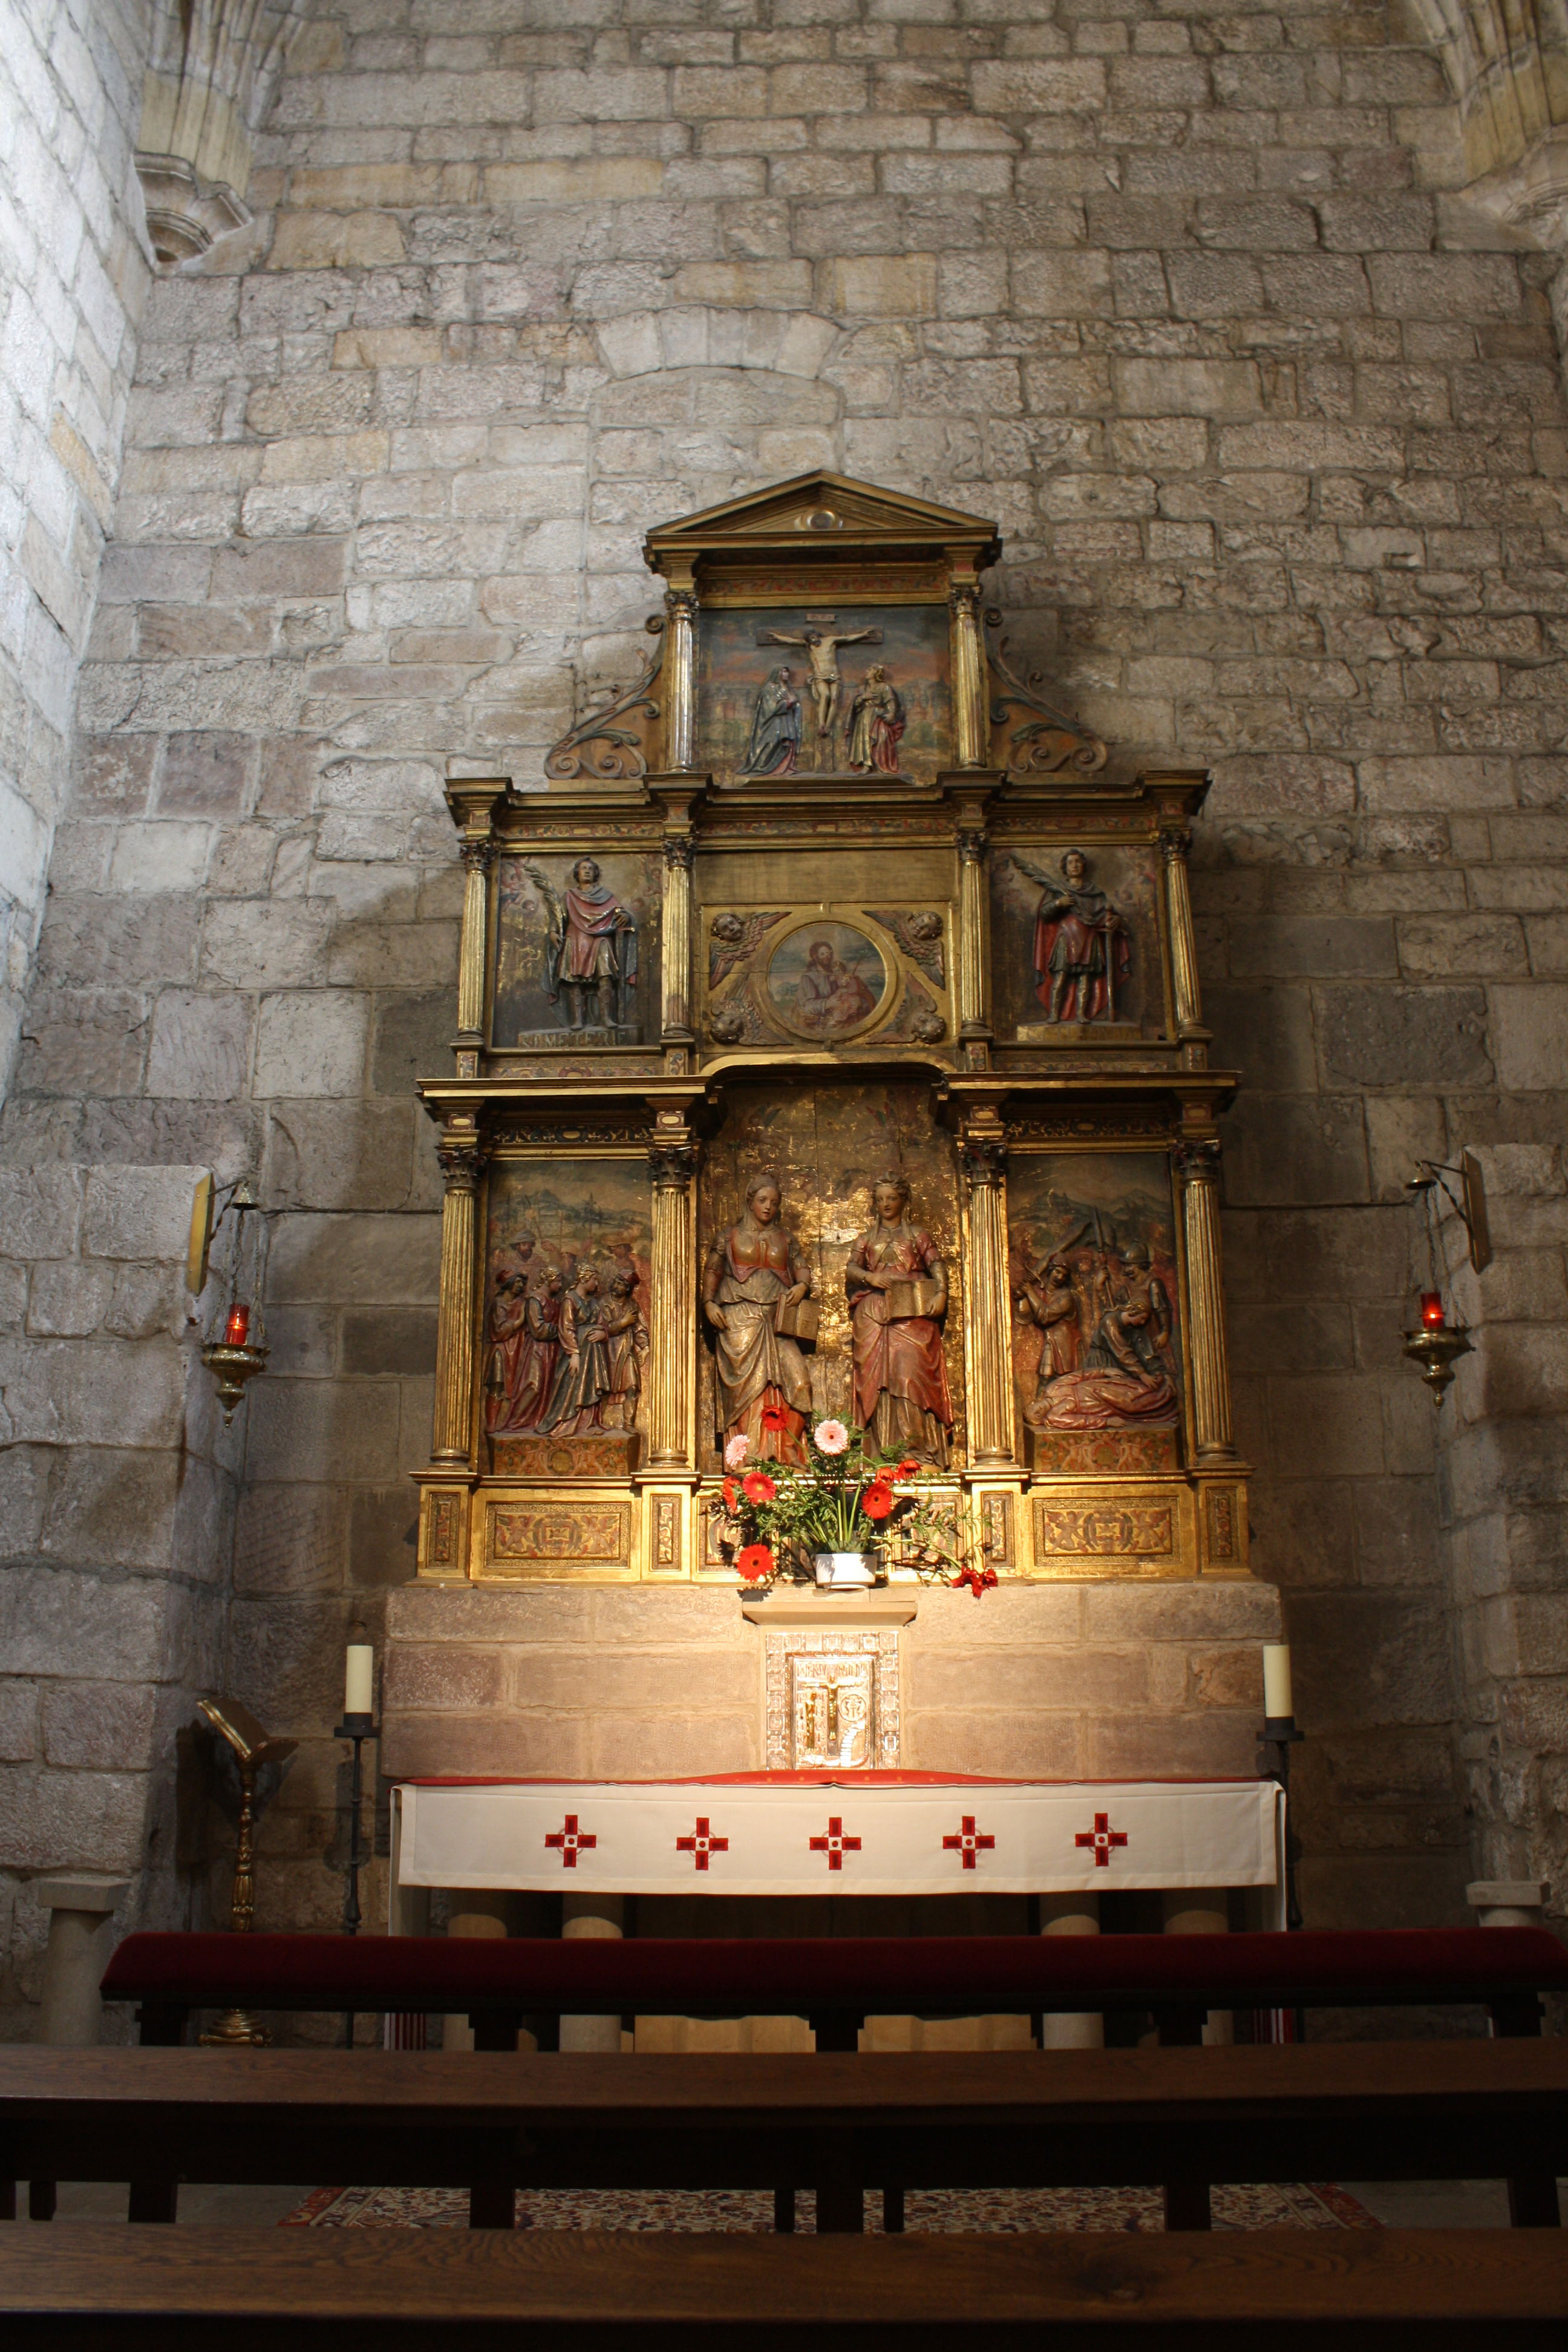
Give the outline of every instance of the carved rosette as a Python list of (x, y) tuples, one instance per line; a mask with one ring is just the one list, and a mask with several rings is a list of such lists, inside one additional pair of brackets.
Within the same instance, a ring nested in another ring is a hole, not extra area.
[(1232, 1433), (1227, 1353), (1224, 1322), (1217, 1204), (1220, 1147), (1217, 1140), (1205, 1139), (1180, 1143), (1173, 1153), (1182, 1192), (1189, 1302), (1189, 1337), (1192, 1364), (1194, 1448), (1197, 1463), (1228, 1464), (1237, 1457)]

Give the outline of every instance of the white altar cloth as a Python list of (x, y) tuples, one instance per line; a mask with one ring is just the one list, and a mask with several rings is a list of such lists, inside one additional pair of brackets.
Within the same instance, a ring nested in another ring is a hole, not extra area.
[(395, 1789), (395, 1886), (552, 1890), (579, 1893), (737, 1895), (1023, 1893), (1282, 1885), (1284, 1798), (1274, 1782), (1255, 1780), (1037, 1782), (868, 1772), (852, 1776), (755, 1775), (722, 1780), (623, 1783), (568, 1781), (407, 1781)]

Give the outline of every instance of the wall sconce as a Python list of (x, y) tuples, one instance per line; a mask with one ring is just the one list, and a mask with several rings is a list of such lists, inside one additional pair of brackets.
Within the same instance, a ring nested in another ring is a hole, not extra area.
[[(1480, 1169), (1468, 1152), (1458, 1169), (1431, 1161), (1420, 1161), (1405, 1189), (1420, 1203), (1426, 1240), (1426, 1278), (1423, 1281), (1415, 1263), (1419, 1249), (1412, 1238), (1412, 1289), (1418, 1298), (1415, 1326), (1404, 1333), (1404, 1355), (1417, 1364), (1437, 1407), (1454, 1379), (1454, 1364), (1473, 1347), (1464, 1326), (1448, 1322), (1439, 1270), (1436, 1232), (1439, 1213), (1436, 1197), (1439, 1190), (1466, 1228), (1471, 1265), (1479, 1272), (1491, 1259)], [(1458, 1178), (1461, 1190), (1458, 1195), (1447, 1180)]]
[(244, 1179), (226, 1188), (215, 1217), (215, 1181), (209, 1173), (199, 1180), (194, 1200), (187, 1266), (187, 1288), (196, 1297), (205, 1287), (214, 1239), (231, 1212), (235, 1219), (229, 1256), (227, 1305), (220, 1307), (201, 1352), (203, 1363), (213, 1375), (227, 1428), (250, 1381), (263, 1370), (268, 1356), (260, 1304), (263, 1283), (265, 1220), (258, 1217), (253, 1242), (244, 1220), (258, 1207), (251, 1188)]

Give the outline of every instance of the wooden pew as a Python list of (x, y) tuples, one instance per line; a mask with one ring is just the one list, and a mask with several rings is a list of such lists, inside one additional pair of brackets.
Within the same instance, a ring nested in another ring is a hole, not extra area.
[(1568, 2246), (1560, 2235), (1486, 2231), (1273, 2231), (1173, 2240), (1131, 2234), (784, 2240), (763, 2236), (526, 2232), (478, 2238), (437, 2230), (134, 2231), (117, 2225), (68, 2224), (66, 2230), (0, 2231), (0, 2305), (9, 2352), (949, 2352), (956, 2342), (1026, 2352), (1560, 2352), (1568, 2323)]
[(1568, 2043), (1557, 2039), (1032, 2053), (677, 2056), (0, 2048), (0, 2179), (129, 2180), (131, 2220), (174, 2221), (179, 2182), (332, 2181), (467, 2188), (477, 2226), (510, 2228), (517, 2188), (816, 2189), (819, 2231), (859, 2231), (866, 2190), (913, 2189), (1172, 2184), (1188, 2191), (1186, 2227), (1207, 2227), (1207, 2183), (1328, 2179), (1506, 2178), (1516, 2226), (1557, 2223), (1556, 2175), (1568, 2171)]
[(1539, 2033), (1542, 1990), (1568, 1990), (1568, 1951), (1548, 1932), (1531, 1927), (1179, 1936), (619, 1939), (368, 1937), (313, 1935), (133, 1934), (119, 1946), (101, 1981), (104, 2000), (137, 2002), (143, 2043), (180, 2042), (194, 2011), (235, 2007), (264, 2011), (467, 2011), (480, 2048), (510, 2049), (525, 2019), (574, 2014), (725, 2016), (806, 2012), (820, 2049), (852, 2049), (865, 2016), (1152, 2011), (1164, 2042), (1198, 2042), (1208, 2010), (1468, 2004), (1488, 2007), (1499, 2034)]

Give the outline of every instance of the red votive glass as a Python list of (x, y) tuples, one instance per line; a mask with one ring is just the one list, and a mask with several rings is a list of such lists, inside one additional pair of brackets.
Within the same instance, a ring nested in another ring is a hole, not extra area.
[(247, 1342), (250, 1319), (250, 1307), (245, 1304), (236, 1304), (230, 1307), (225, 1327), (224, 1345), (233, 1347), (244, 1347)]
[(1434, 1291), (1421, 1294), (1420, 1307), (1422, 1325), (1430, 1329), (1442, 1328), (1445, 1321), (1444, 1307), (1440, 1293)]

